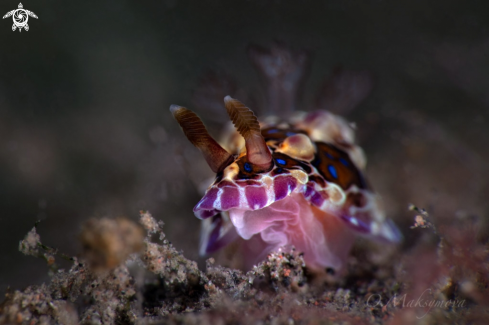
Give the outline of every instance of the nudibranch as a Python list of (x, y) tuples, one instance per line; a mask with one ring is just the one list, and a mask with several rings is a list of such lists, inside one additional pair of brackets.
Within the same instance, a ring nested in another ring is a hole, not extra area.
[(240, 237), (249, 244), (245, 258), (249, 266), (262, 260), (271, 252), (282, 247), (294, 247), (303, 253), (307, 266), (312, 269), (342, 271), (355, 239), (359, 235), (389, 242), (398, 242), (401, 236), (395, 225), (385, 217), (377, 197), (364, 177), (365, 158), (363, 152), (354, 142), (354, 132), (350, 125), (342, 118), (326, 111), (317, 111), (297, 116), (286, 122), (275, 119), (260, 124), (252, 111), (238, 100), (226, 96), (224, 100), (226, 110), (235, 127), (235, 134), (229, 136), (224, 148), (209, 135), (203, 123), (195, 113), (183, 107), (172, 105), (170, 110), (191, 143), (201, 151), (210, 167), (216, 174), (216, 178), (193, 210), (197, 217), (204, 220), (201, 254), (212, 253)]

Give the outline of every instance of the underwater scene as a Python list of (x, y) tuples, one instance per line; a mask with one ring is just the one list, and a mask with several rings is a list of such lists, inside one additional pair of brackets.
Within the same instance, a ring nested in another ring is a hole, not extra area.
[(489, 33), (488, 6), (482, 1), (296, 1), (282, 0), (224, 1), (220, 0), (104, 1), (52, 1), (38, 2), (1, 2), (0, 38), (0, 324), (489, 324)]

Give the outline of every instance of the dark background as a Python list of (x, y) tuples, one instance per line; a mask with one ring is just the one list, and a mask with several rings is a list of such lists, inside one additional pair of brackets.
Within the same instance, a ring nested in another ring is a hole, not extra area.
[[(77, 238), (82, 222), (90, 217), (123, 216), (136, 219), (140, 209), (147, 209), (164, 222), (167, 237), (191, 259), (197, 259), (199, 221), (193, 216), (192, 208), (199, 199), (198, 186), (211, 174), (200, 155), (186, 140), (168, 111), (169, 105), (174, 103), (193, 108), (207, 121), (213, 134), (219, 134), (224, 118), (192, 104), (192, 97), (202, 76), (211, 70), (229, 74), (239, 82), (240, 90), (253, 95), (257, 103), (264, 103), (265, 93), (246, 55), (246, 48), (251, 42), (266, 46), (278, 39), (296, 49), (309, 48), (314, 52), (314, 60), (302, 108), (309, 111), (315, 91), (337, 63), (348, 69), (369, 70), (375, 77), (376, 85), (371, 97), (346, 116), (358, 125), (359, 139), (369, 158), (367, 174), (375, 189), (383, 196), (388, 214), (396, 221), (406, 236), (405, 249), (409, 249), (414, 237), (409, 233), (413, 215), (407, 211), (408, 202), (430, 209), (439, 225), (472, 215), (486, 220), (488, 207), (489, 84), (489, 9), (486, 1), (266, 1), (37, 1), (23, 2), (24, 8), (35, 12), (40, 19), (29, 18), (30, 31), (11, 32), (12, 18), (0, 22), (0, 294), (9, 286), (15, 289), (45, 281), (48, 269), (42, 260), (24, 256), (17, 250), (19, 241), (41, 219), (38, 229), (44, 244), (56, 247), (66, 254), (76, 254), (80, 249)], [(0, 15), (18, 7), (17, 1), (1, 1)]]

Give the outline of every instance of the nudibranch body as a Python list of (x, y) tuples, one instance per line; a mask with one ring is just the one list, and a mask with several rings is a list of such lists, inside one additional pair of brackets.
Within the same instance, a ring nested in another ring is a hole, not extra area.
[(303, 253), (307, 266), (313, 269), (331, 269), (341, 272), (356, 237), (360, 235), (390, 242), (400, 241), (400, 235), (394, 224), (384, 216), (377, 197), (362, 174), (365, 164), (364, 153), (354, 142), (354, 131), (345, 120), (326, 111), (317, 111), (292, 118), (289, 122), (275, 121), (260, 124), (251, 110), (238, 101), (226, 96), (225, 105), (237, 133), (228, 137), (223, 145), (227, 150), (210, 137), (197, 115), (183, 107), (172, 105), (171, 111), (192, 143), (201, 150), (210, 166), (217, 175), (203, 197), (194, 208), (195, 215), (203, 220), (202, 254), (212, 253), (240, 237), (248, 242), (247, 253), (244, 257), (249, 267), (265, 258), (267, 254), (282, 247), (294, 247)]

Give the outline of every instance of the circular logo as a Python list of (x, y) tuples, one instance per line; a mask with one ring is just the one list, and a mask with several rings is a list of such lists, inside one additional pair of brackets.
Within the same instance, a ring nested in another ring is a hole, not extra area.
[(28, 20), (28, 16), (26, 11), (22, 9), (17, 9), (13, 15), (13, 19), (16, 26), (18, 27), (22, 27), (26, 25)]

